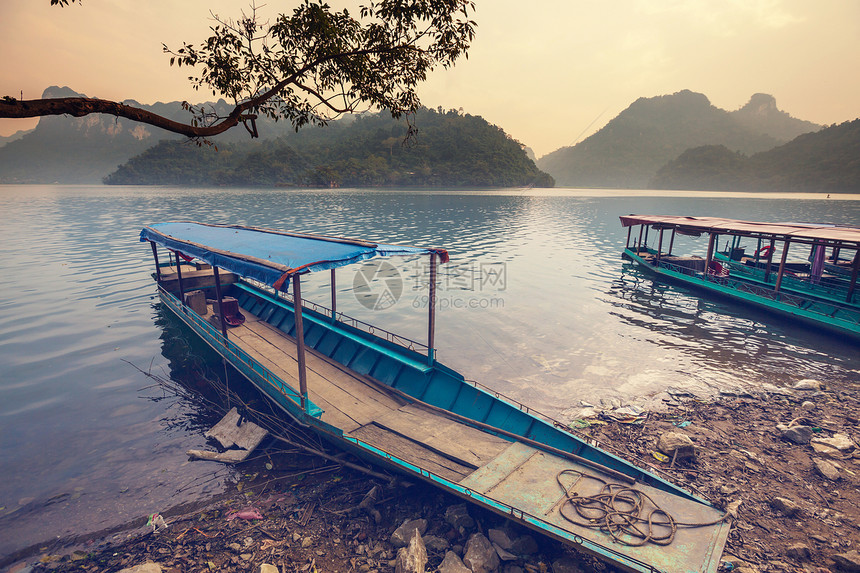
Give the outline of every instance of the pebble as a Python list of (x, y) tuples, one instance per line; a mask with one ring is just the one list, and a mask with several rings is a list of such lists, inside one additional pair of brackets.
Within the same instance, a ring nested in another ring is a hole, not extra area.
[(795, 515), (801, 510), (800, 506), (795, 502), (789, 499), (781, 497), (774, 497), (770, 504), (773, 508), (788, 517)]
[(781, 435), (782, 439), (799, 445), (809, 444), (813, 434), (813, 430), (811, 426), (798, 425), (783, 430)]

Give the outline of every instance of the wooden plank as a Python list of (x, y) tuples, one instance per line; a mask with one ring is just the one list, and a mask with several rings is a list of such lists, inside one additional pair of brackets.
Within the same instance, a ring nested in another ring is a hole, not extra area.
[(472, 472), (473, 468), (462, 465), (433, 451), (410, 439), (397, 434), (371, 423), (355, 430), (350, 435), (408, 462), (455, 482), (462, 480)]
[(426, 444), (430, 448), (447, 456), (457, 460), (464, 465), (477, 468), (489, 462), (510, 446), (511, 442), (459, 422), (410, 404), (400, 408), (374, 420), (376, 424), (418, 442)]
[(253, 451), (266, 436), (268, 432), (263, 428), (247, 420), (243, 421), (240, 426), (241, 418), (235, 406), (218, 423), (204, 434), (207, 438), (215, 438), (225, 449), (235, 446), (241, 449)]
[[(335, 367), (324, 357), (315, 352), (307, 352), (308, 387), (310, 400), (324, 410), (322, 417), (324, 421), (348, 432), (401, 405), (398, 401), (343, 370)], [(241, 326), (230, 329), (228, 335), (241, 342), (242, 348), (275, 374), (293, 387), (298, 388), (298, 368), (295, 345), (291, 338), (266, 323), (245, 309), (240, 309), (246, 316), (246, 322)]]

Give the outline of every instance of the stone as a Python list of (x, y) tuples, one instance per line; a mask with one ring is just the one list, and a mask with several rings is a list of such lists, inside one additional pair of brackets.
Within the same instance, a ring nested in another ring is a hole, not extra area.
[(784, 440), (800, 445), (808, 444), (812, 438), (813, 430), (810, 426), (799, 425), (797, 426), (790, 427), (782, 431), (781, 438)]
[(789, 499), (781, 497), (774, 497), (770, 502), (771, 507), (785, 516), (790, 517), (796, 515), (801, 509), (797, 503)]
[(506, 531), (502, 529), (488, 529), (487, 535), (489, 540), (505, 550), (510, 550), (513, 542)]
[(392, 534), (390, 540), (391, 543), (395, 548), (406, 547), (412, 537), (414, 530), (418, 529), (419, 535), (423, 535), (427, 531), (428, 523), (426, 519), (417, 519), (413, 520), (407, 520), (396, 529)]
[(514, 540), (510, 549), (511, 552), (517, 555), (530, 555), (536, 553), (539, 549), (537, 543), (533, 537), (529, 535), (523, 535)]
[(801, 409), (806, 410), (810, 410), (814, 409), (816, 406), (815, 402), (809, 401), (804, 401), (800, 406)]
[(840, 465), (830, 461), (819, 458), (813, 458), (813, 464), (818, 474), (831, 481), (835, 481), (841, 478), (840, 470), (842, 469)]
[(448, 551), (438, 569), (438, 573), (473, 573), (463, 563), (461, 559), (452, 551)]
[(584, 573), (580, 561), (569, 556), (565, 556), (558, 559), (552, 563), (552, 569), (553, 573)]
[(831, 559), (836, 562), (838, 568), (849, 573), (856, 573), (860, 572), (860, 553), (856, 550), (851, 550), (845, 553), (832, 555)]
[(306, 537), (302, 539), (301, 546), (302, 548), (306, 548), (310, 547), (313, 543), (313, 541), (311, 537)]
[(450, 544), (448, 540), (437, 536), (427, 535), (428, 536), (423, 536), (423, 540), (427, 549), (434, 552), (440, 553), (448, 550)]
[(428, 557), (424, 543), (417, 527), (416, 527), (406, 547), (401, 547), (398, 552), (395, 562), (395, 573), (424, 573)]
[(519, 558), (515, 555), (514, 555), (507, 551), (497, 544), (491, 542), (493, 547), (496, 551), (497, 554), (502, 561), (513, 561)]
[(689, 436), (685, 434), (676, 432), (667, 432), (660, 436), (657, 446), (658, 450), (671, 457), (675, 457), (678, 460), (695, 457), (695, 446)]
[(475, 522), (469, 514), (465, 503), (456, 505), (450, 506), (445, 510), (445, 521), (458, 530), (472, 529), (475, 526)]
[(159, 564), (152, 562), (147, 562), (128, 568), (122, 569), (117, 573), (161, 573), (163, 569)]
[(487, 537), (480, 533), (474, 533), (470, 537), (465, 546), (465, 555), (462, 562), (474, 573), (489, 573), (496, 570), (501, 562), (495, 549)]
[(797, 543), (788, 546), (786, 550), (786, 555), (791, 558), (797, 561), (808, 561), (811, 557), (811, 550), (808, 545), (801, 543)]
[(812, 379), (805, 379), (797, 382), (792, 386), (792, 390), (811, 391), (816, 391), (824, 389), (824, 385), (822, 382)]
[(813, 448), (817, 450), (816, 445), (822, 445), (835, 450), (840, 453), (846, 453), (855, 449), (856, 445), (852, 439), (846, 434), (838, 433), (829, 438), (813, 438), (811, 441)]

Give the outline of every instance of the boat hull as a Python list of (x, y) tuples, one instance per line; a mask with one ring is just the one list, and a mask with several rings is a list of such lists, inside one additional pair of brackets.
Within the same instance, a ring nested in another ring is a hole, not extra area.
[(749, 305), (789, 318), (801, 321), (806, 324), (830, 332), (860, 338), (860, 309), (854, 309), (846, 305), (838, 306), (840, 310), (829, 316), (815, 309), (814, 303), (803, 297), (789, 292), (774, 293), (771, 287), (731, 275), (720, 277), (706, 277), (701, 273), (691, 273), (685, 268), (669, 268), (662, 264), (658, 266), (645, 258), (633, 249), (627, 248), (623, 253), (623, 257), (637, 264), (638, 268), (669, 282), (686, 286), (726, 299)]
[[(408, 349), (399, 349), (380, 337), (358, 332), (313, 311), (303, 310), (306, 340), (319, 359), (334, 361), (412, 401), (397, 412), (413, 407), (430, 413), (445, 410), (426, 427), (396, 427), (384, 418), (350, 431), (324, 421), (324, 409), (309, 401), (303, 410), (300, 396), (294, 389), (260, 365), (230, 336), (225, 340), (217, 328), (183, 304), (169, 291), (158, 289), (164, 305), (296, 422), (318, 433), (326, 441), (376, 465), (428, 483), (557, 540), (572, 545), (630, 571), (715, 572), (730, 528), (724, 514), (702, 499), (591, 444), (517, 404), (465, 381), (459, 374)], [(703, 529), (682, 531), (672, 551), (654, 543), (638, 547), (620, 546), (598, 529), (571, 526), (561, 513), (565, 495), (556, 480), (562, 470), (578, 476), (568, 491), (570, 495), (594, 495), (601, 481), (623, 483), (607, 475), (622, 474), (686, 522), (719, 522)], [(246, 313), (289, 336), (295, 326), (290, 304), (267, 292), (240, 285), (232, 292)], [(447, 425), (452, 433), (473, 433), (476, 452), (484, 443), (491, 452), (480, 462), (469, 463), (468, 452), (456, 455), (465, 469), (461, 475), (425, 462), (436, 452), (432, 436), (444, 441)], [(365, 430), (395, 429), (382, 443)]]

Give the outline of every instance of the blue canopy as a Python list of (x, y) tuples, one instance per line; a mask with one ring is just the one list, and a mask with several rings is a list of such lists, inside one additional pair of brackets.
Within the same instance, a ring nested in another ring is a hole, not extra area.
[(219, 268), (280, 288), (287, 279), (296, 274), (332, 269), (378, 256), (430, 254), (438, 254), (442, 262), (448, 262), (448, 252), (442, 249), (383, 244), (352, 239), (294, 233), (234, 225), (212, 225), (193, 222), (166, 222), (145, 226), (140, 233), (141, 242), (151, 241), (181, 254), (199, 259)]

